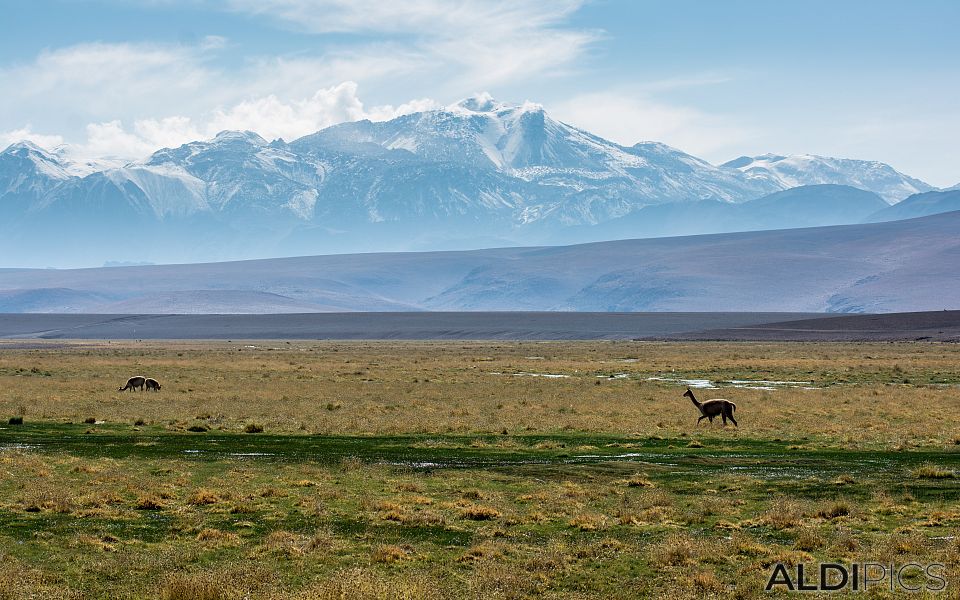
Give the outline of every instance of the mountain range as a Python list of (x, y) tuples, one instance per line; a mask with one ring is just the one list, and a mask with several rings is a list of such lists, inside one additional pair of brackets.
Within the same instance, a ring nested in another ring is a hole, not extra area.
[(72, 269), (0, 269), (0, 312), (149, 313), (264, 313), (346, 311), (473, 311), (496, 310), (625, 311), (709, 311), (877, 312), (960, 309), (960, 210), (913, 219), (868, 224), (603, 242), (568, 246), (508, 248), (463, 251), (349, 254), (217, 263)]
[[(442, 109), (405, 115), (385, 122), (362, 121), (339, 124), (293, 141), (268, 141), (253, 132), (225, 131), (214, 138), (158, 151), (143, 160), (121, 165), (114, 162), (75, 162), (62, 152), (50, 152), (24, 141), (0, 151), (0, 252), (6, 266), (76, 266), (118, 261), (189, 262), (341, 252), (458, 249), (522, 245), (565, 244), (596, 240), (857, 223), (882, 215), (890, 205), (936, 189), (883, 163), (802, 155), (743, 157), (718, 166), (658, 142), (643, 142), (626, 147), (553, 119), (538, 104), (507, 105), (482, 94)], [(914, 217), (942, 204), (917, 201)]]

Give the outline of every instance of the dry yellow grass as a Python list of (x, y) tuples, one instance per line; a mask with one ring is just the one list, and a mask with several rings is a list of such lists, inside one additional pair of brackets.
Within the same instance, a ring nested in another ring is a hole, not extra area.
[[(594, 431), (671, 437), (694, 430), (697, 416), (689, 402), (680, 396), (684, 387), (648, 378), (770, 379), (812, 382), (808, 385), (770, 391), (739, 388), (700, 392), (701, 398), (721, 395), (737, 402), (740, 429), (728, 428), (726, 435), (744, 435), (839, 442), (847, 446), (907, 447), (957, 445), (954, 417), (960, 409), (960, 346), (928, 344), (712, 344), (560, 342), (552, 343), (412, 342), (93, 343), (53, 344), (42, 350), (5, 350), (0, 341), (0, 415), (24, 414), (26, 421), (82, 421), (92, 415), (107, 422), (157, 424), (180, 430), (201, 425), (212, 430), (286, 432), (334, 433)], [(134, 371), (152, 373), (165, 384), (161, 394), (116, 392), (117, 383)], [(722, 426), (701, 424), (697, 431), (714, 434), (723, 431)], [(565, 378), (518, 376), (514, 373), (558, 374)], [(622, 373), (625, 378), (597, 378)]]

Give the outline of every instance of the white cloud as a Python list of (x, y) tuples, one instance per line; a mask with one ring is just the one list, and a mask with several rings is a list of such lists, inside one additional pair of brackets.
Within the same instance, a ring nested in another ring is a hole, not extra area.
[[(71, 141), (74, 150), (86, 156), (115, 156), (138, 159), (157, 149), (209, 137), (224, 129), (251, 129), (269, 138), (293, 139), (334, 123), (365, 118), (389, 118), (405, 107), (379, 106), (366, 111), (358, 97), (353, 75), (361, 80), (405, 76), (423, 57), (400, 48), (380, 46), (351, 51), (339, 51), (320, 56), (266, 57), (247, 60), (238, 68), (215, 67), (218, 52), (229, 44), (225, 38), (210, 35), (191, 45), (86, 43), (42, 52), (33, 61), (0, 68), (0, 142), (29, 139), (47, 148)], [(58, 136), (42, 135), (22, 124), (40, 122), (44, 130), (58, 131)], [(416, 106), (432, 106), (430, 101), (418, 100)]]
[(380, 0), (230, 0), (227, 4), (237, 11), (272, 17), (299, 29), (319, 33), (346, 32), (376, 32), (425, 33), (433, 35), (453, 35), (459, 31), (485, 29), (495, 32), (506, 29), (539, 28), (554, 25), (561, 22), (583, 5), (584, 0), (460, 0), (454, 3), (447, 0), (407, 0), (403, 2), (384, 2)]
[[(439, 103), (429, 99), (416, 99), (398, 106), (384, 105), (365, 108), (357, 93), (358, 83), (348, 81), (317, 91), (307, 98), (285, 102), (272, 95), (242, 101), (227, 108), (218, 108), (197, 119), (184, 116), (138, 119), (128, 128), (119, 120), (91, 123), (86, 126), (86, 140), (69, 146), (71, 156), (86, 158), (115, 157), (131, 160), (142, 158), (161, 148), (178, 146), (195, 140), (210, 139), (223, 130), (251, 130), (268, 139), (282, 138), (289, 141), (337, 123), (367, 119), (378, 121), (391, 119), (404, 114), (439, 108)], [(7, 141), (5, 145), (26, 139), (49, 149), (65, 144), (62, 137), (36, 134), (26, 127), (0, 134), (0, 141)]]
[(144, 119), (135, 121), (132, 132), (125, 130), (121, 121), (117, 120), (106, 122), (88, 124), (86, 128), (87, 141), (70, 149), (77, 155), (90, 158), (105, 157), (119, 157), (127, 159), (135, 159), (144, 157), (162, 147), (174, 147), (202, 137), (187, 117), (175, 116), (161, 119)]
[(550, 75), (573, 64), (601, 34), (596, 31), (564, 27), (566, 20), (583, 5), (584, 0), (464, 0), (454, 3), (444, 0), (408, 0), (404, 2), (385, 2), (378, 0), (232, 0), (229, 5), (236, 11), (273, 18), (291, 28), (320, 34), (336, 32), (405, 36), (414, 38), (408, 43), (410, 51), (447, 70), (454, 85), (469, 84), (478, 87), (487, 87), (536, 75)]
[(200, 48), (146, 44), (118, 44), (88, 43), (43, 52), (31, 63), (0, 69), (0, 86), (5, 92), (2, 105), (12, 105), (19, 110), (25, 104), (64, 109), (63, 103), (69, 101), (75, 111), (92, 112), (123, 108), (131, 101), (140, 102), (149, 94), (153, 105), (172, 101), (194, 93), (207, 85), (213, 74), (202, 65), (203, 52)]
[(63, 136), (42, 134), (32, 131), (31, 125), (28, 125), (24, 127), (4, 132), (0, 132), (0, 151), (12, 144), (23, 141), (29, 141), (41, 147), (51, 149), (64, 144)]
[(226, 110), (218, 109), (204, 128), (208, 137), (222, 130), (253, 130), (268, 139), (282, 138), (288, 141), (338, 123), (363, 119), (386, 120), (409, 112), (434, 108), (438, 105), (430, 99), (416, 100), (396, 108), (386, 105), (366, 109), (357, 94), (358, 84), (349, 80), (335, 86), (318, 90), (309, 98), (284, 103), (273, 95), (242, 102)]

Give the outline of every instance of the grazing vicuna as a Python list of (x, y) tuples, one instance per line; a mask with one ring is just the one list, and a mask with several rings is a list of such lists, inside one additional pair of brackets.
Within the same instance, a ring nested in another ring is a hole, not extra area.
[(159, 392), (161, 388), (160, 383), (155, 379), (151, 378), (147, 378), (145, 381), (146, 390), (153, 390)]
[(125, 386), (118, 388), (118, 391), (122, 391), (138, 389), (138, 387), (140, 391), (143, 391), (146, 382), (146, 378), (142, 376), (135, 376), (128, 379)]
[(701, 415), (698, 419), (697, 424), (704, 418), (709, 418), (711, 423), (716, 416), (721, 416), (725, 426), (728, 418), (735, 426), (739, 426), (733, 414), (736, 409), (736, 404), (726, 399), (712, 399), (701, 403), (696, 398), (689, 386), (683, 396), (689, 397), (693, 403), (698, 409)]

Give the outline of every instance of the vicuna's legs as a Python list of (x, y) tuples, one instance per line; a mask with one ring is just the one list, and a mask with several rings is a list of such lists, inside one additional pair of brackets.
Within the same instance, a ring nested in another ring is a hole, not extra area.
[(727, 417), (731, 420), (734, 425), (738, 427), (738, 424), (736, 420), (733, 415), (733, 410), (732, 405), (731, 407), (727, 407), (724, 423), (726, 423), (726, 419)]

